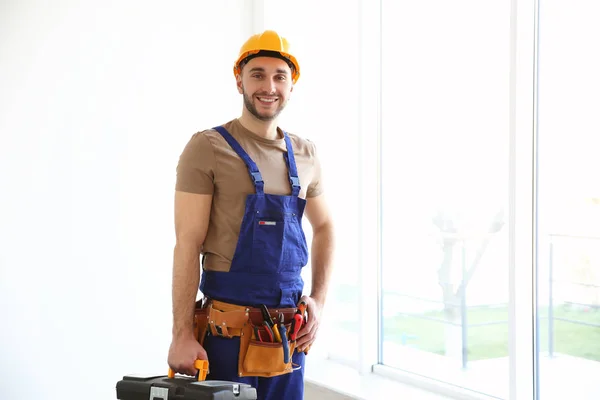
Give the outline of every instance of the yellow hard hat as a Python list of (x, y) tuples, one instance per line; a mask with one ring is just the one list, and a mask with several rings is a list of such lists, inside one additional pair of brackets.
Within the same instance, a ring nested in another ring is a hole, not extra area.
[(281, 58), (289, 64), (292, 70), (292, 78), (294, 85), (300, 76), (300, 67), (295, 57), (289, 53), (289, 45), (288, 41), (273, 30), (267, 30), (262, 33), (253, 35), (244, 43), (240, 50), (239, 56), (234, 65), (233, 71), (236, 76), (241, 73), (241, 64), (251, 58), (263, 55)]

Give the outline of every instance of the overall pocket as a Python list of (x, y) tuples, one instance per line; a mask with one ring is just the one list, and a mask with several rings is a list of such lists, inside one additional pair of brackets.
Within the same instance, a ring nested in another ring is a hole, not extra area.
[(287, 221), (284, 234), (285, 239), (283, 243), (281, 266), (288, 270), (295, 270), (304, 266), (308, 263), (308, 249), (306, 239), (302, 228), (301, 221), (295, 215)]
[[(240, 343), (240, 348), (238, 368), (239, 376), (270, 377), (291, 373), (293, 369), (292, 358), (295, 348), (295, 342), (289, 341), (288, 336), (282, 335), (282, 342), (271, 342), (267, 341), (267, 335), (264, 327), (258, 325), (259, 334), (263, 341), (259, 340), (253, 336), (255, 330), (253, 324), (249, 321), (247, 325), (243, 328)], [(289, 333), (290, 324), (285, 324), (286, 329)], [(287, 357), (287, 362), (284, 361), (284, 356)]]
[(285, 214), (274, 211), (267, 212), (263, 211), (254, 216), (252, 236), (252, 273), (272, 273), (276, 272), (281, 264), (286, 227), (289, 221)]

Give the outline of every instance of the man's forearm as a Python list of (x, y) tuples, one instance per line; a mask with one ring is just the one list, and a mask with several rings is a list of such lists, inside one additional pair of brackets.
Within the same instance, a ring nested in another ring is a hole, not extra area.
[(177, 244), (174, 250), (173, 281), (172, 291), (173, 311), (173, 337), (193, 337), (193, 325), (194, 311), (200, 276), (199, 254), (199, 249), (194, 246)]
[(332, 223), (328, 223), (313, 232), (313, 236), (311, 248), (312, 282), (311, 297), (315, 299), (322, 307), (325, 302), (332, 270), (334, 247), (334, 240), (333, 227)]

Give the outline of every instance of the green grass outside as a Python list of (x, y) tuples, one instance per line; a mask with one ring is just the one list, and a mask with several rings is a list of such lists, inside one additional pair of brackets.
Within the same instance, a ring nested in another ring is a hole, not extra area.
[[(446, 325), (439, 322), (420, 319), (416, 316), (398, 316), (386, 318), (384, 322), (384, 339), (394, 341), (401, 344), (404, 336), (406, 344), (421, 350), (444, 355), (444, 330)], [(596, 361), (600, 361), (600, 327), (593, 327), (554, 320), (554, 352)], [(481, 360), (508, 356), (508, 323), (468, 328), (468, 360)], [(473, 324), (496, 321), (508, 321), (508, 312), (507, 307), (501, 308), (472, 308), (467, 311), (468, 324)], [(568, 306), (554, 307), (554, 317), (571, 319), (600, 325), (600, 309), (585, 311), (573, 309)], [(548, 309), (540, 309), (540, 342), (542, 352), (548, 352)], [(420, 315), (438, 319), (444, 319), (443, 312), (429, 312)]]

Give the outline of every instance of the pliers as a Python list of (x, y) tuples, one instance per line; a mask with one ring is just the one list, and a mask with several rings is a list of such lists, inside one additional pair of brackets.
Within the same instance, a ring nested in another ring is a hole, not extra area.
[(280, 331), (280, 335), (283, 340), (281, 340), (284, 354), (284, 362), (285, 364), (289, 363), (290, 355), (289, 348), (289, 344), (287, 338), (287, 331), (285, 327), (284, 320), (284, 316), (282, 312), (280, 315), (279, 321), (279, 325), (278, 326)]
[(279, 342), (283, 342), (278, 328), (275, 323), (271, 317), (266, 305), (262, 304), (260, 308), (263, 316), (265, 329), (270, 336), (271, 342), (275, 342), (275, 338)]
[(260, 337), (260, 332), (258, 326), (253, 326), (254, 335), (256, 339), (256, 340), (261, 342), (263, 341), (261, 335)]
[(264, 321), (263, 324), (265, 331), (267, 334), (270, 342), (274, 342), (274, 332), (271, 327), (267, 321)]

